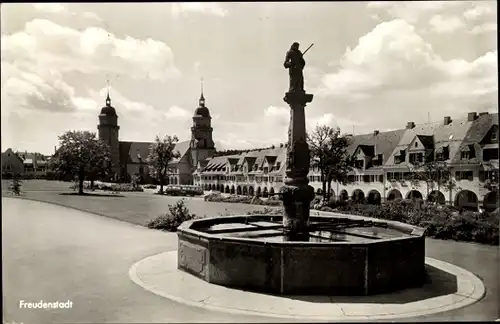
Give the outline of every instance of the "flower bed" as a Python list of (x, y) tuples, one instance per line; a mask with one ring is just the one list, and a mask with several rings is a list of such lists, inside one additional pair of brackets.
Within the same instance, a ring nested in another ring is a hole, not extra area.
[(409, 200), (396, 200), (380, 205), (358, 204), (353, 204), (349, 203), (340, 205), (330, 204), (331, 207), (322, 207), (320, 211), (334, 212), (372, 217), (381, 219), (397, 221), (425, 228), (427, 236), (439, 239), (451, 239), (459, 241), (468, 241), (486, 244), (499, 245), (499, 233), (500, 213), (496, 212), (491, 213), (481, 212), (460, 212), (455, 208), (450, 206), (434, 205), (420, 203)]
[[(96, 181), (93, 188), (91, 188), (91, 183), (88, 181), (84, 181), (84, 190), (98, 190), (118, 192), (142, 192), (145, 190), (140, 186), (134, 186), (133, 184), (127, 183), (112, 184), (108, 183), (98, 182)], [(77, 190), (78, 188), (78, 183), (75, 183), (70, 186), (70, 189)]]
[(204, 197), (204, 201), (214, 202), (237, 203), (241, 203), (257, 205), (274, 206), (281, 206), (281, 201), (275, 198), (270, 198), (266, 200), (257, 197), (241, 196), (231, 196), (225, 197), (218, 193), (210, 193)]

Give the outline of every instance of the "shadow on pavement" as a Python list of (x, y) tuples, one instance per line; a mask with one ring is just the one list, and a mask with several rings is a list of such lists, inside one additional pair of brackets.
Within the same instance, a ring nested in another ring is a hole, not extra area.
[(403, 304), (446, 295), (456, 293), (458, 289), (457, 277), (454, 275), (434, 267), (426, 264), (427, 279), (424, 285), (418, 288), (412, 288), (394, 292), (393, 293), (367, 296), (281, 296), (290, 299), (317, 303), (364, 303), (369, 304), (373, 303), (380, 304)]
[(81, 194), (77, 193), (60, 193), (60, 195), (65, 196), (82, 196), (101, 197), (118, 197), (122, 198), (126, 196), (123, 195), (117, 194), (107, 194), (89, 193), (85, 193)]

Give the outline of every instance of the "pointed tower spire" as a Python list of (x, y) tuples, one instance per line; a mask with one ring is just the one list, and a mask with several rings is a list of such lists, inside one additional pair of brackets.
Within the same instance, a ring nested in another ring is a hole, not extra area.
[(109, 77), (108, 76), (107, 83), (107, 93), (106, 102), (106, 106), (110, 107), (111, 106), (110, 91), (109, 81)]
[(199, 103), (200, 107), (204, 107), (205, 103), (205, 100), (203, 92), (203, 76), (201, 79), (201, 95), (199, 101)]

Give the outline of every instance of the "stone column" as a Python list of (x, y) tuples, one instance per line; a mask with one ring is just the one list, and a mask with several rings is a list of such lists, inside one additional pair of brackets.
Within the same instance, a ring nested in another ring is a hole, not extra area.
[(308, 175), (310, 163), (310, 154), (307, 142), (305, 122), (305, 114), (304, 109), (307, 103), (311, 102), (313, 98), (313, 94), (307, 94), (302, 91), (295, 92), (287, 92), (283, 100), (288, 103), (291, 109), (286, 162), (286, 177), (284, 181), (285, 185), (280, 190), (280, 197), (283, 202), (284, 212), (283, 219), (283, 223), (286, 241), (309, 241), (309, 236), (308, 225), (310, 213), (309, 203), (314, 199), (314, 189), (308, 185)]

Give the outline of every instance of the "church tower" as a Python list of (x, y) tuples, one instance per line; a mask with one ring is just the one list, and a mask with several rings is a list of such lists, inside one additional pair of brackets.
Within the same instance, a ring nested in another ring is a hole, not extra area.
[(190, 147), (193, 166), (195, 169), (200, 161), (204, 160), (213, 156), (215, 152), (215, 147), (212, 135), (213, 129), (211, 126), (211, 118), (209, 110), (205, 105), (205, 99), (203, 93), (203, 86), (202, 84), (201, 94), (198, 107), (195, 111), (193, 118), (193, 125), (191, 128), (191, 136)]
[(116, 176), (119, 175), (120, 166), (119, 153), (119, 134), (118, 117), (115, 108), (111, 106), (111, 101), (108, 90), (106, 101), (106, 106), (102, 108), (99, 115), (98, 134), (99, 138), (109, 145), (111, 152), (111, 160), (113, 168), (113, 172)]

